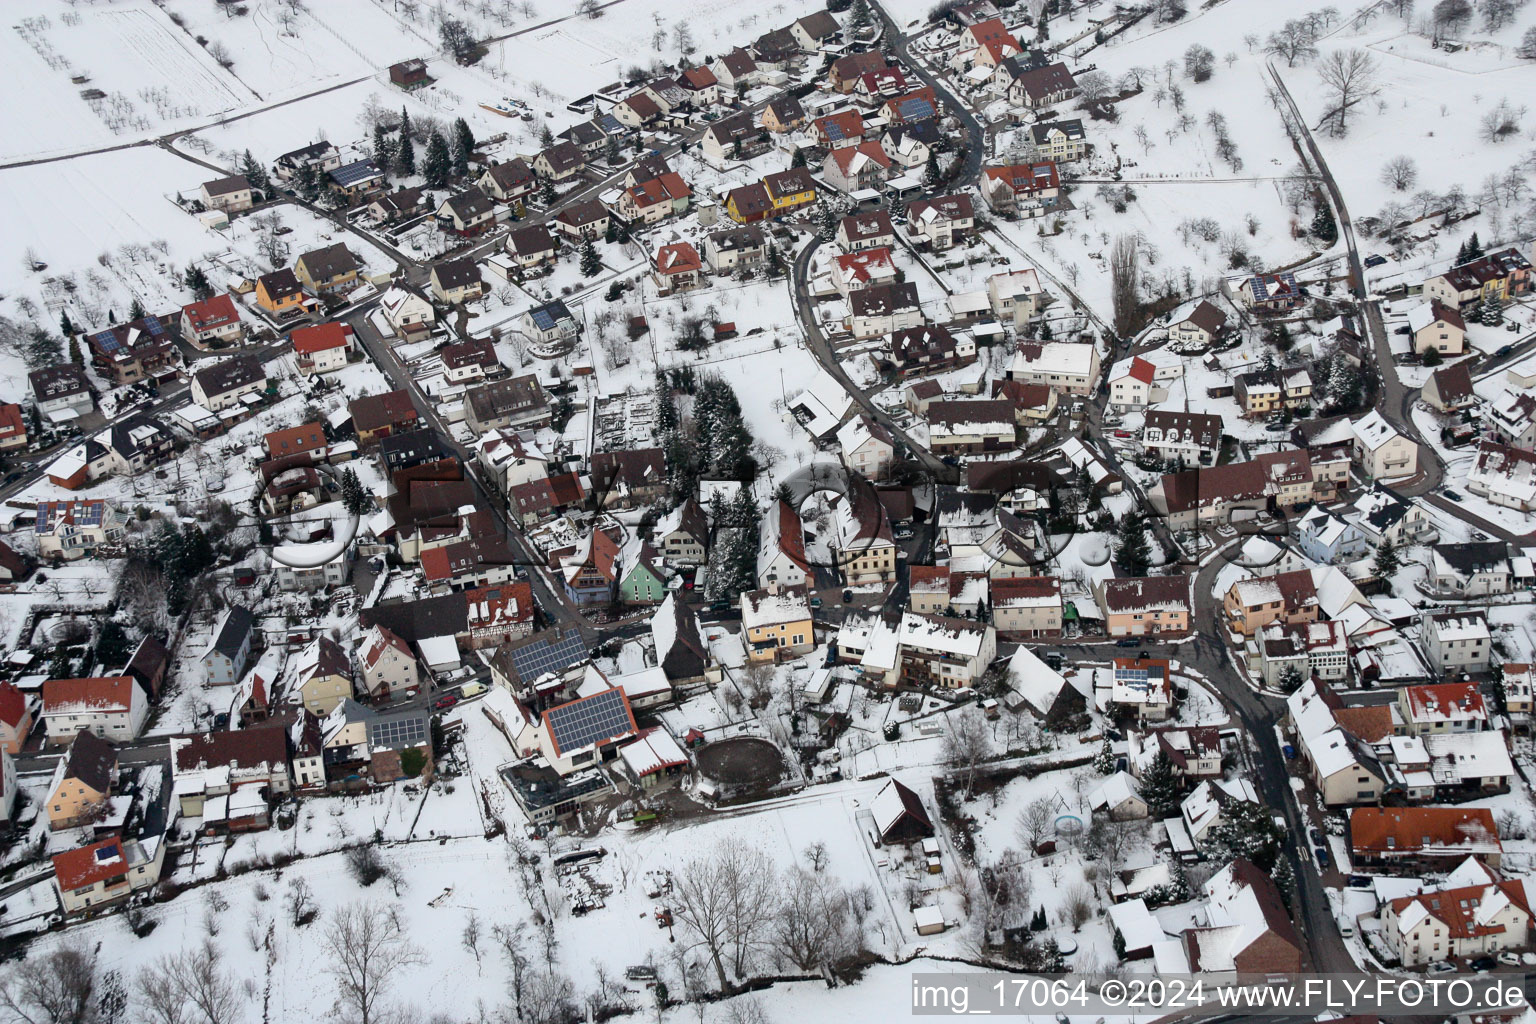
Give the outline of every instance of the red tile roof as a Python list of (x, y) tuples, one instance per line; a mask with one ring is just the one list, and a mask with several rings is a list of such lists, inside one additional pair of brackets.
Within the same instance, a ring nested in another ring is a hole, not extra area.
[(241, 319), (237, 308), (228, 294), (218, 294), (204, 300), (185, 305), (183, 309), (184, 316), (188, 318), (194, 331), (201, 331), (224, 326), (237, 322)]
[(61, 890), (70, 891), (85, 888), (106, 880), (127, 875), (128, 865), (119, 837), (115, 836), (92, 844), (54, 855), (52, 859), (58, 884)]
[(688, 242), (678, 242), (661, 246), (657, 253), (656, 266), (658, 273), (666, 275), (678, 274), (702, 270), (702, 261), (696, 249)]
[(0, 682), (0, 721), (13, 728), (17, 727), (26, 713), (25, 699), (18, 688), (8, 682)]
[(125, 713), (129, 711), (136, 682), (131, 676), (119, 676), (61, 679), (49, 679), (43, 685), (43, 710), (45, 714), (78, 707), (108, 712)]
[(316, 352), (350, 346), (353, 329), (349, 325), (337, 322), (329, 323), (299, 328), (293, 331), (291, 335), (294, 351), (299, 354), (312, 354)]

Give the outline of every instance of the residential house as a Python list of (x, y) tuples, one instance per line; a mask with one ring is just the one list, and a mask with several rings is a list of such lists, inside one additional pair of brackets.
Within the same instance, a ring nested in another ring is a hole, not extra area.
[(1111, 369), (1108, 380), (1111, 406), (1119, 410), (1145, 407), (1167, 400), (1167, 390), (1156, 386), (1156, 366), (1141, 357), (1131, 357), (1115, 364)]
[(897, 632), (900, 682), (910, 686), (934, 686), (951, 689), (973, 686), (996, 658), (996, 630), (992, 625), (966, 620), (905, 612)]
[(853, 145), (832, 149), (824, 160), (822, 170), (824, 180), (834, 187), (846, 192), (851, 192), (875, 186), (885, 181), (891, 175), (892, 161), (880, 142), (858, 142)]
[(48, 745), (60, 746), (71, 741), (83, 730), (118, 744), (136, 739), (144, 725), (148, 709), (146, 694), (132, 675), (115, 676), (47, 680), (43, 683), (41, 713)]
[(307, 377), (338, 371), (347, 366), (354, 351), (354, 333), (351, 325), (341, 322), (332, 322), (298, 328), (291, 333), (291, 341), (299, 373)]
[(285, 182), (292, 181), (303, 167), (309, 167), (319, 174), (323, 174), (341, 165), (341, 153), (330, 141), (321, 140), (296, 150), (279, 156), (274, 163), (274, 176), (277, 180)]
[(833, 91), (845, 94), (852, 92), (863, 75), (883, 69), (887, 65), (884, 56), (878, 49), (842, 56), (833, 61), (828, 71), (828, 81)]
[(707, 647), (702, 639), (698, 617), (674, 592), (667, 597), (650, 621), (656, 660), (674, 686), (704, 680), (712, 663)]
[(861, 289), (851, 294), (849, 298), (850, 311), (848, 325), (855, 338), (864, 339), (919, 326), (926, 322), (918, 298), (917, 286), (910, 282)]
[(360, 267), (357, 260), (342, 242), (304, 253), (298, 258), (294, 270), (295, 275), (301, 284), (315, 294), (323, 297), (338, 295), (352, 290), (358, 285)]
[(1067, 119), (1033, 124), (1029, 126), (1033, 156), (1037, 159), (1052, 161), (1057, 164), (1073, 162), (1084, 158), (1087, 153), (1086, 132), (1080, 119)]
[(1463, 264), (1424, 282), (1423, 293), (1426, 298), (1460, 308), (1479, 302), (1495, 299), (1505, 302), (1529, 292), (1531, 285), (1531, 265), (1528, 259), (1515, 248), (1508, 248)]
[(1128, 772), (1116, 771), (1101, 781), (1086, 794), (1091, 815), (1103, 815), (1111, 821), (1129, 821), (1146, 819), (1149, 813), (1146, 801), (1139, 793), (1136, 781)]
[(802, 49), (813, 52), (823, 48), (840, 36), (842, 30), (836, 18), (828, 10), (821, 10), (802, 17), (789, 26), (789, 31)]
[(1116, 637), (1186, 633), (1190, 627), (1192, 610), (1187, 576), (1160, 576), (1154, 577), (1105, 579), (1098, 586), (1098, 602), (1104, 616), (1107, 636)]
[(751, 224), (712, 232), (705, 238), (704, 259), (714, 274), (726, 274), (738, 269), (746, 271), (756, 267), (765, 261), (767, 252), (766, 241), (761, 229)]
[(732, 189), (727, 193), (725, 202), (727, 214), (738, 223), (747, 224), (763, 220), (775, 215), (773, 202), (765, 186), (760, 182)]
[(1167, 659), (1114, 657), (1108, 671), (1100, 676), (1107, 676), (1105, 688), (1096, 685), (1096, 689), (1107, 689), (1102, 703), (1112, 709), (1118, 709), (1131, 715), (1138, 722), (1157, 722), (1166, 720), (1172, 712), (1173, 702), (1171, 664)]
[(776, 134), (783, 134), (797, 130), (806, 123), (807, 115), (798, 99), (786, 93), (776, 97), (767, 104), (762, 115), (763, 127)]
[(519, 320), (520, 328), (533, 340), (546, 348), (573, 341), (582, 328), (563, 301), (555, 299), (530, 309), (522, 314)]
[(1235, 294), (1236, 299), (1249, 309), (1259, 313), (1271, 313), (1292, 310), (1301, 303), (1302, 297), (1301, 289), (1294, 274), (1288, 271), (1274, 274), (1259, 274), (1243, 278), (1239, 281), (1229, 281), (1228, 285)]
[(508, 234), (505, 246), (506, 252), (518, 266), (526, 270), (556, 262), (558, 258), (558, 242), (543, 223), (514, 229)]
[(481, 298), (486, 290), (478, 267), (473, 259), (465, 258), (441, 262), (434, 265), (430, 275), (430, 279), (433, 296), (440, 302), (452, 306), (457, 306)]
[(488, 338), (466, 340), (445, 346), (438, 352), (446, 381), (454, 384), (479, 382), (497, 374), (503, 369), (497, 357), (493, 346)]
[(313, 303), (306, 295), (294, 271), (288, 268), (282, 268), (258, 277), (254, 292), (258, 306), (272, 316), (281, 319), (301, 314)]
[(832, 283), (836, 290), (845, 297), (861, 289), (895, 283), (897, 279), (897, 271), (890, 250), (885, 248), (871, 248), (835, 256), (830, 274)]
[(1430, 405), (1442, 414), (1449, 414), (1473, 407), (1477, 400), (1467, 362), (1460, 363), (1435, 369), (1422, 389), (1422, 397)]
[(1489, 728), (1489, 711), (1478, 684), (1469, 682), (1411, 685), (1399, 688), (1393, 710), (1394, 734), (1421, 737), (1433, 735), (1484, 731)]
[(668, 217), (685, 212), (688, 208), (692, 191), (681, 176), (675, 172), (668, 172), (660, 176), (644, 181), (626, 189), (617, 203), (619, 214), (632, 224), (654, 224)]
[(761, 73), (753, 56), (744, 49), (738, 47), (718, 57), (709, 67), (722, 87), (733, 92), (740, 93), (760, 81)]
[(536, 376), (530, 374), (480, 385), (467, 391), (464, 398), (465, 423), (479, 435), (497, 429), (540, 427), (550, 423), (551, 410)]
[(1287, 729), (1293, 737), (1304, 767), (1325, 806), (1376, 802), (1387, 788), (1387, 771), (1367, 740), (1342, 727), (1335, 713), (1343, 704), (1331, 691), (1309, 679), (1287, 697)]
[(617, 580), (617, 602), (626, 606), (658, 605), (668, 592), (667, 577), (662, 570), (659, 555), (647, 542), (632, 534), (620, 550), (615, 565)]
[(1348, 825), (1349, 844), (1357, 867), (1395, 868), (1408, 871), (1447, 871), (1470, 857), (1476, 857), (1489, 867), (1497, 868), (1501, 862), (1503, 850), (1499, 831), (1492, 811), (1486, 808), (1440, 807), (1356, 807), (1350, 811)]
[(1223, 421), (1219, 415), (1152, 409), (1145, 414), (1140, 440), (1143, 450), (1153, 453), (1166, 462), (1172, 462), (1187, 466), (1214, 466), (1221, 452), (1223, 431)]
[(771, 216), (778, 218), (815, 202), (816, 196), (815, 182), (806, 168), (798, 167), (766, 175), (761, 181), (772, 207)]
[(432, 79), (428, 76), (425, 59), (413, 58), (389, 66), (388, 71), (391, 84), (406, 91), (412, 91), (430, 84)]
[(883, 480), (890, 469), (895, 454), (895, 442), (885, 427), (868, 415), (862, 413), (839, 428), (837, 435), (844, 466), (869, 480)]
[(639, 129), (661, 118), (663, 111), (650, 94), (643, 91), (631, 95), (618, 103), (611, 109), (612, 116), (622, 125), (628, 128)]
[(841, 219), (834, 239), (845, 254), (868, 249), (881, 248), (890, 249), (896, 245), (896, 237), (889, 213), (882, 211), (851, 214)]
[(475, 237), (493, 228), (496, 222), (495, 202), (476, 186), (471, 185), (463, 191), (446, 197), (435, 210), (436, 225), (440, 231), (462, 237)]
[(170, 430), (158, 421), (142, 413), (136, 413), (114, 422), (107, 432), (106, 445), (112, 470), (119, 475), (131, 476), (167, 462), (175, 455), (175, 439)]
[(1223, 311), (1208, 301), (1202, 300), (1185, 318), (1169, 325), (1169, 341), (1175, 345), (1193, 348), (1212, 346), (1226, 326), (1227, 316)]
[(120, 510), (99, 499), (87, 500), (43, 501), (37, 503), (34, 530), (38, 545), (38, 557), (43, 560), (57, 559), (70, 561), (89, 556), (99, 549), (118, 546), (123, 541), (127, 516)]
[(289, 766), (287, 729), (284, 724), (274, 723), (254, 727), (170, 738), (169, 744), (175, 791), (183, 816), (202, 818), (204, 831), (257, 831), (269, 826), (269, 804), (293, 789)]
[(991, 80), (996, 91), (1005, 91), (1010, 104), (1037, 109), (1063, 102), (1078, 94), (1080, 90), (1074, 78), (1063, 63), (1058, 62), (1033, 68), (1023, 56), (1012, 56), (999, 63)]
[(244, 674), (255, 637), (255, 618), (249, 610), (237, 605), (232, 605), (225, 610), (214, 629), (213, 642), (200, 661), (206, 684), (212, 686), (233, 686)]
[(1035, 163), (983, 167), (981, 186), (982, 196), (992, 210), (1005, 215), (1014, 214), (1026, 217), (1042, 216), (1054, 208), (1060, 193), (1060, 183), (1056, 163), (1049, 161), (1040, 161)]
[(408, 391), (402, 389), (378, 395), (365, 395), (352, 400), (349, 409), (359, 445), (364, 446), (370, 445), (389, 435), (418, 428), (419, 417)]
[(1311, 561), (1322, 564), (1339, 564), (1365, 557), (1371, 547), (1365, 536), (1355, 524), (1318, 506), (1313, 506), (1296, 525), (1296, 543), (1299, 550)]
[(782, 588), (804, 586), (808, 580), (814, 582), (814, 570), (806, 557), (803, 524), (797, 510), (787, 502), (778, 499), (768, 510), (763, 520), (757, 563), (756, 577), (759, 587), (771, 592)]
[(1413, 340), (1413, 351), (1421, 355), (1429, 351), (1436, 351), (1442, 356), (1461, 355), (1465, 350), (1465, 323), (1459, 311), (1438, 301), (1431, 300), (1409, 310), (1407, 319)]
[(57, 761), (48, 787), (44, 809), (51, 832), (74, 828), (100, 820), (108, 812), (108, 801), (116, 787), (119, 763), (116, 749), (112, 743), (86, 728), (82, 728), (70, 738), (68, 750)]
[(407, 643), (387, 627), (375, 624), (364, 633), (357, 652), (357, 661), (362, 673), (362, 680), (366, 694), (371, 699), (384, 702), (401, 693), (409, 697), (420, 684), (421, 674), (418, 660)]
[(67, 363), (31, 371), (28, 376), (29, 387), (40, 417), (56, 422), (63, 422), (89, 412), (95, 407), (89, 383), (84, 373), (79, 367)]
[(1311, 570), (1303, 569), (1238, 580), (1231, 585), (1223, 599), (1223, 607), (1229, 629), (1242, 636), (1250, 636), (1272, 623), (1291, 625), (1318, 621), (1320, 605)]
[(254, 204), (256, 193), (251, 184), (244, 175), (233, 175), (205, 182), (200, 186), (199, 197), (205, 209), (222, 211), (226, 213), (242, 212), (251, 209)]
[(1378, 485), (1361, 494), (1344, 517), (1359, 529), (1373, 548), (1387, 542), (1398, 548), (1434, 540), (1434, 527), (1423, 507), (1414, 501), (1405, 501), (1393, 492)]
[[(557, 182), (573, 178), (585, 168), (586, 156), (580, 148), (571, 142), (559, 142), (537, 153), (531, 166), (540, 179)], [(633, 99), (644, 103), (653, 114), (657, 113), (654, 102), (638, 93)], [(633, 114), (627, 109), (622, 115), (616, 107), (613, 115), (625, 124), (624, 118)], [(630, 127), (639, 126), (637, 122)]]
[(352, 664), (342, 647), (328, 637), (320, 636), (310, 641), (290, 664), (290, 682), (287, 688), (290, 700), (303, 706), (307, 713), (324, 718), (339, 704), (353, 695), (354, 687)]
[(1430, 581), (1435, 588), (1465, 598), (1483, 597), (1511, 593), (1514, 575), (1507, 543), (1500, 541), (1480, 541), (1451, 544), (1437, 544), (1431, 549)]
[(871, 483), (855, 474), (850, 474), (848, 492), (835, 503), (833, 534), (829, 539), (838, 566), (850, 586), (868, 583), (890, 583), (895, 577), (896, 550), (889, 519)]
[(598, 507), (628, 509), (652, 504), (668, 492), (668, 478), (662, 448), (645, 448), (593, 453), (590, 462), (591, 490)]
[(939, 251), (946, 250), (975, 234), (974, 210), (970, 195), (951, 195), (916, 201), (909, 204), (906, 211), (908, 235), (913, 241)]
[(11, 682), (0, 683), (0, 749), (12, 756), (19, 754), (30, 734), (34, 722), (29, 704), (19, 689)]
[(891, 125), (913, 125), (925, 122), (932, 123), (937, 121), (939, 116), (939, 105), (933, 89), (925, 86), (918, 89), (896, 96), (888, 98), (880, 108), (878, 115), (885, 118)]
[(1425, 613), (1422, 623), (1422, 638), (1429, 663), (1433, 671), (1449, 676), (1465, 673), (1482, 673), (1488, 670), (1492, 649), (1492, 640), (1487, 621), (1481, 613), (1471, 612), (1432, 613)]
[(677, 84), (690, 95), (690, 106), (700, 108), (719, 102), (721, 98), (721, 86), (715, 74), (705, 65), (683, 70)]
[(164, 375), (174, 363), (178, 352), (166, 325), (175, 317), (149, 315), (85, 336), (92, 363), (115, 385)]
[(1417, 471), (1418, 446), (1415, 441), (1399, 433), (1382, 415), (1378, 408), (1352, 424), (1354, 459), (1362, 474), (1372, 480), (1413, 476)]
[(1054, 639), (1061, 635), (1063, 616), (1060, 579), (1050, 576), (1013, 576), (992, 579), (990, 583), (991, 606), (991, 621), (1001, 635), (1010, 640), (1037, 639)]
[(401, 188), (372, 200), (367, 209), (368, 217), (375, 225), (391, 225), (400, 224), (425, 213), (426, 194), (419, 188)]
[[(705, 130), (700, 142), (700, 148), (705, 155), (718, 166), (732, 160), (738, 160), (748, 155), (748, 147), (762, 138), (762, 131), (753, 122), (750, 113), (742, 112), (721, 119), (710, 124)], [(764, 127), (770, 127), (769, 112), (764, 113)], [(798, 103), (786, 95), (782, 97), (789, 102)]]
[[(391, 286), (380, 298), (379, 309), (398, 337), (407, 342), (421, 341), (430, 336), (435, 325), (435, 310), (430, 300), (419, 289), (404, 283)], [(331, 362), (337, 357), (328, 354), (324, 356), (326, 364)], [(331, 349), (323, 349), (323, 353), (329, 353)], [(345, 365), (344, 356), (340, 364)], [(310, 373), (317, 372), (311, 368)]]
[[(956, 337), (944, 325), (925, 325), (893, 331), (890, 336), (891, 358), (895, 369), (903, 375), (950, 370), (975, 362), (978, 354), (975, 339), (967, 334)], [(926, 414), (926, 402), (918, 412)]]
[(806, 587), (799, 586), (744, 592), (739, 596), (743, 638), (750, 662), (788, 660), (809, 653), (815, 646), (814, 626)]
[(578, 605), (603, 605), (613, 601), (618, 577), (617, 557), (619, 553), (618, 545), (609, 534), (600, 529), (593, 529), (578, 543), (574, 552), (562, 560), (561, 573), (568, 597)]
[(987, 281), (987, 293), (992, 313), (1004, 323), (1010, 323), (1016, 328), (1024, 328), (1040, 310), (1046, 297), (1035, 270), (1031, 268), (1022, 270), (991, 275)]
[(929, 446), (935, 455), (967, 455), (1005, 451), (1013, 448), (1017, 442), (1015, 413), (1011, 402), (1000, 399), (934, 401), (928, 405)]
[(573, 240), (578, 241), (603, 238), (608, 230), (611, 219), (610, 210), (598, 199), (589, 199), (569, 204), (562, 208), (553, 220), (555, 231)]
[(1026, 341), (1018, 343), (1009, 368), (1005, 373), (1006, 379), (1046, 385), (1062, 393), (1087, 396), (1098, 386), (1100, 363), (1096, 348), (1092, 344), (1051, 341), (1039, 342)]
[[(143, 892), (158, 884), (163, 866), (166, 843), (163, 822), (159, 834), (132, 839), (116, 835), (73, 849), (52, 855), (53, 876), (61, 907), (67, 915), (74, 916), (117, 904), (137, 892)], [(167, 781), (163, 792), (168, 798), (170, 791)]]
[(657, 546), (662, 557), (670, 564), (687, 568), (702, 566), (707, 562), (708, 552), (709, 530), (701, 507), (696, 499), (691, 496), (658, 521), (652, 533), (652, 542)]
[(1180, 805), (1180, 816), (1186, 831), (1197, 846), (1205, 846), (1213, 829), (1229, 820), (1231, 810), (1243, 804), (1263, 806), (1251, 781), (1246, 779), (1200, 781)]
[(1204, 926), (1185, 929), (1182, 936), (1184, 958), (1193, 972), (1231, 972), (1272, 976), (1299, 972), (1304, 958), (1304, 944), (1288, 914), (1284, 895), (1273, 879), (1244, 857), (1236, 857), (1205, 884)]
[(220, 347), (239, 343), (244, 335), (244, 326), (238, 310), (229, 294), (223, 293), (183, 306), (180, 326), (183, 339), (194, 344)]
[(662, 245), (657, 251), (654, 261), (652, 276), (659, 295), (665, 296), (703, 286), (707, 282), (703, 270), (703, 262), (694, 246), (687, 242), (676, 242)]
[(499, 201), (513, 205), (520, 205), (537, 189), (537, 181), (533, 169), (520, 157), (487, 168), (476, 181), (477, 186), (486, 194)]
[(1387, 900), (1379, 911), (1380, 937), (1404, 967), (1416, 967), (1454, 957), (1472, 959), (1530, 945), (1532, 913), (1523, 880), (1497, 880), (1491, 877), (1471, 885), (1436, 888)]
[(352, 201), (369, 198), (383, 191), (387, 184), (384, 172), (372, 159), (364, 158), (344, 164), (326, 173), (324, 181), (335, 192)]
[(1483, 426), (1488, 440), (1526, 450), (1536, 449), (1536, 395), (1526, 392), (1506, 391), (1489, 405), (1483, 418)]

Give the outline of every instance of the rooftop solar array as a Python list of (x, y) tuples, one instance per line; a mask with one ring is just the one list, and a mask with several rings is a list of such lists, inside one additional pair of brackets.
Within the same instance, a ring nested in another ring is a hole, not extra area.
[(569, 318), (570, 314), (561, 303), (551, 303), (534, 308), (529, 314), (535, 326), (541, 330), (548, 330), (554, 328), (559, 320)]
[[(108, 329), (92, 336), (92, 340), (96, 348), (104, 355), (109, 355), (117, 351), (122, 344), (114, 330)], [(135, 322), (148, 334), (157, 337), (165, 333), (163, 325), (157, 316), (147, 315)], [(133, 332), (131, 328), (125, 335), (131, 337)]]
[(364, 159), (336, 168), (330, 172), (331, 177), (341, 186), (346, 187), (371, 177), (380, 176), (380, 169), (370, 160)]
[(510, 650), (510, 657), (519, 676), (524, 682), (533, 682), (547, 673), (558, 672), (587, 659), (589, 653), (585, 642), (580, 633), (573, 633), (552, 642), (540, 640)]
[(914, 120), (933, 117), (935, 113), (933, 106), (926, 99), (918, 98), (912, 98), (901, 103), (898, 112), (903, 120)]
[(383, 717), (369, 721), (370, 745), (397, 749), (421, 745), (428, 740), (428, 717), (425, 713)]
[(583, 749), (601, 741), (621, 736), (632, 730), (633, 723), (622, 689), (616, 688), (548, 710), (546, 716), (553, 739), (561, 754)]

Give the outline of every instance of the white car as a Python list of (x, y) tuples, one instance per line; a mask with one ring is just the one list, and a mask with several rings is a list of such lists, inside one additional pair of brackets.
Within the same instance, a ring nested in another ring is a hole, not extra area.
[(1513, 952), (1502, 952), (1497, 955), (1497, 959), (1500, 964), (1508, 966), (1519, 966), (1521, 962), (1521, 956)]
[(1457, 968), (1454, 964), (1447, 961), (1439, 961), (1428, 965), (1426, 969), (1427, 973), (1432, 974), (1443, 974), (1456, 972)]

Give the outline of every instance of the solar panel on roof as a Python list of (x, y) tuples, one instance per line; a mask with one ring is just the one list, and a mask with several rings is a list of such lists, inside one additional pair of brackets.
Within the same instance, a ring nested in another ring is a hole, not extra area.
[(600, 741), (623, 735), (631, 729), (631, 719), (621, 689), (614, 689), (550, 710), (547, 715), (552, 735), (560, 751), (564, 752), (582, 749)]
[(349, 186), (367, 178), (377, 176), (379, 172), (370, 160), (362, 160), (336, 168), (330, 172), (333, 179), (343, 186)]
[(120, 858), (120, 853), (116, 844), (112, 844), (95, 850), (95, 858), (98, 863), (104, 863)]
[(539, 641), (511, 650), (510, 655), (514, 667), (522, 680), (531, 682), (550, 672), (559, 672), (586, 659), (588, 654), (586, 644), (580, 634), (576, 633), (551, 643)]
[(388, 718), (371, 723), (373, 737), (371, 742), (375, 745), (393, 746), (414, 746), (425, 742), (427, 735), (426, 717), (413, 715), (394, 718)]
[(825, 131), (829, 140), (840, 140), (846, 137), (840, 124), (835, 122), (827, 122), (825, 126)]

